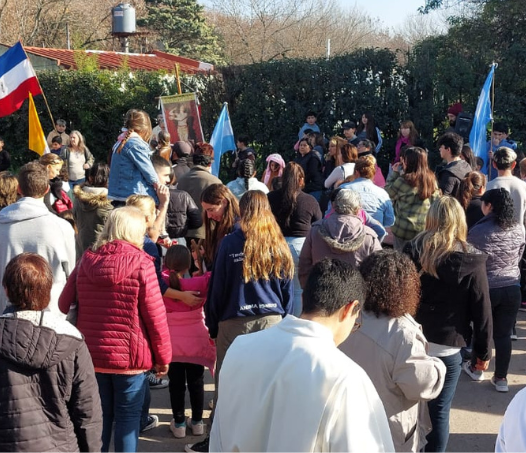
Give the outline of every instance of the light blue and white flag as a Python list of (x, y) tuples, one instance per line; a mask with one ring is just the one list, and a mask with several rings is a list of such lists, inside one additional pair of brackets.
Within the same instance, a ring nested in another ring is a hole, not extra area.
[(490, 70), (483, 87), (478, 101), (474, 117), (473, 124), (470, 134), (469, 142), (475, 156), (482, 158), (484, 162), (483, 170), (487, 168), (487, 161), (488, 159), (486, 147), (487, 137), (487, 125), (492, 119), (491, 90), (496, 64), (493, 63)]
[(236, 145), (234, 138), (234, 135), (228, 112), (228, 105), (225, 101), (219, 117), (212, 134), (210, 141), (210, 145), (212, 145), (214, 149), (214, 160), (212, 164), (212, 174), (218, 177), (219, 175), (221, 156), (226, 152), (231, 151), (235, 151)]

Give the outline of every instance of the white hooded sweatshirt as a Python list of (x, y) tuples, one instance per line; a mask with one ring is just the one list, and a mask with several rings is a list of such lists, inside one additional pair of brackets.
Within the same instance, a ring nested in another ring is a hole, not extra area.
[[(13, 204), (8, 206), (0, 211), (0, 281), (2, 280), (5, 268), (11, 259), (24, 252), (37, 253), (46, 259), (50, 265), (53, 273), (53, 283), (49, 308), (53, 312), (60, 314), (58, 307), (58, 299), (68, 277), (75, 265), (76, 258), (74, 230), (67, 221), (50, 212), (42, 201), (29, 197), (23, 197)], [(0, 315), (4, 310), (8, 302), (4, 291), (0, 289)]]

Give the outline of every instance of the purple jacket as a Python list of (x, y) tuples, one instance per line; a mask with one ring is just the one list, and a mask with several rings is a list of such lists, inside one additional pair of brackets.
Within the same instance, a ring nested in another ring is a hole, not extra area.
[(520, 275), (519, 262), (523, 252), (525, 244), (525, 234), (522, 226), (517, 223), (504, 231), (497, 223), (496, 216), (491, 213), (479, 220), (469, 231), (468, 241), (476, 248), (488, 254), (488, 258), (486, 266), (489, 285), (490, 288), (498, 288), (516, 285), (520, 285)]
[(359, 217), (352, 215), (335, 214), (314, 223), (305, 241), (300, 254), (298, 268), (300, 284), (303, 288), (313, 266), (325, 257), (338, 259), (349, 263), (356, 267), (369, 255), (382, 248), (376, 234), (372, 229), (364, 225)]

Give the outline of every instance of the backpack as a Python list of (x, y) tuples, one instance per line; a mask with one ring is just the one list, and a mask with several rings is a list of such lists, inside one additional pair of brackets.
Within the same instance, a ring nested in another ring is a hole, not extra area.
[(469, 143), (469, 137), (473, 124), (473, 114), (466, 112), (460, 112), (456, 119), (455, 128), (455, 132), (459, 135), (464, 139), (464, 143)]

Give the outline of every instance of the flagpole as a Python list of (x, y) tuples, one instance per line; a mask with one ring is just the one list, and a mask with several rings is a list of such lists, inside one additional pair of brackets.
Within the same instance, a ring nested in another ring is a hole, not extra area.
[[(54, 119), (49, 106), (45, 93), (43, 89), (37, 76), (36, 75), (36, 79), (39, 86), (41, 90), (49, 115), (52, 122), (52, 127), (54, 127), (55, 123)], [(28, 56), (21, 41), (19, 41), (24, 52), (24, 53), (28, 59), (30, 61)]]
[[(495, 78), (496, 74), (494, 69), (492, 81), (491, 102), (491, 118), (490, 141), (490, 150), (493, 151), (493, 136), (494, 114), (494, 106), (495, 84)], [(488, 182), (491, 181), (491, 175), (493, 167), (493, 158), (491, 163), (490, 164), (488, 174)], [(494, 61), (491, 66), (497, 67)]]

